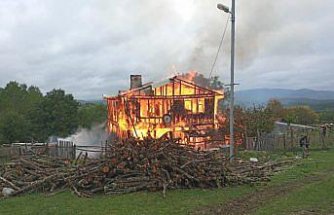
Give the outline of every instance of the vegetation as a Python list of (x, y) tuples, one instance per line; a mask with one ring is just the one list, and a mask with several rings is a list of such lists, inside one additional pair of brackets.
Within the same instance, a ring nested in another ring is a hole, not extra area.
[[(266, 133), (269, 133), (274, 129), (274, 121), (284, 119), (286, 111), (281, 103), (277, 100), (270, 100), (266, 106), (262, 105), (255, 105), (255, 103), (252, 107), (244, 108), (237, 105), (234, 110), (235, 114), (235, 119), (236, 129), (235, 129), (237, 133), (244, 133), (248, 136), (254, 136), (259, 137)], [(229, 115), (229, 110), (227, 110), (225, 115)], [(226, 125), (227, 127), (228, 123), (228, 119)]]
[[(239, 143), (246, 139), (243, 137), (255, 137), (256, 145), (257, 146), (262, 143), (263, 137), (272, 132), (275, 127), (275, 121), (280, 121), (288, 123), (288, 124), (293, 123), (307, 125), (316, 125), (319, 121), (319, 114), (314, 111), (310, 108), (306, 106), (298, 106), (285, 108), (279, 100), (272, 99), (265, 105), (255, 105), (255, 104), (251, 107), (246, 107), (236, 106), (234, 109), (235, 122), (234, 124), (236, 140)], [(219, 132), (225, 135), (229, 135), (229, 107), (223, 111), (221, 116), (218, 116), (219, 128)], [(292, 129), (290, 129), (290, 146), (294, 137)]]
[(325, 123), (334, 123), (334, 111), (324, 111), (319, 113), (319, 118), (320, 122)]
[(307, 106), (293, 106), (295, 107), (290, 107), (286, 109), (285, 118), (286, 118), (288, 122), (300, 124), (308, 125), (317, 123), (319, 120), (319, 115), (309, 107)]
[[(311, 158), (302, 161), (295, 167), (281, 174), (276, 175), (271, 183), (273, 185), (279, 186), (279, 185), (293, 181), (298, 181), (300, 183), (298, 189), (296, 190), (291, 189), (290, 192), (285, 193), (285, 195), (274, 198), (269, 201), (262, 207), (257, 210), (254, 214), (290, 214), (304, 211), (305, 213), (309, 211), (314, 211), (314, 214), (327, 214), (334, 211), (334, 207), (333, 203), (334, 195), (332, 191), (334, 188), (334, 171), (333, 167), (334, 157), (334, 150), (326, 151), (317, 151), (311, 151)], [(309, 177), (308, 181), (305, 177)]]
[(302, 98), (304, 99), (300, 99), (296, 98), (298, 99), (280, 99), (280, 100), (287, 108), (288, 109), (296, 109), (296, 107), (303, 107), (309, 109), (317, 114), (316, 120), (312, 121), (323, 123), (330, 123), (334, 122), (334, 100), (328, 99), (330, 100), (324, 100), (308, 99)]
[(271, 114), (271, 117), (275, 120), (280, 120), (284, 118), (286, 114), (286, 110), (283, 105), (280, 101), (275, 99), (270, 99), (272, 100), (269, 100), (266, 107), (267, 111)]
[(78, 127), (78, 102), (76, 102), (71, 94), (67, 94), (62, 90), (53, 90), (47, 93), (34, 111), (33, 111), (31, 120), (34, 124), (33, 129), (33, 133), (36, 139), (43, 140), (50, 136), (56, 136), (65, 137), (75, 132)]
[(187, 73), (180, 76), (182, 76), (188, 78), (193, 75), (194, 75), (193, 80), (195, 83), (203, 87), (211, 88), (212, 89), (219, 90), (223, 89), (224, 85), (219, 79), (219, 76), (215, 76), (208, 78), (206, 77), (202, 74), (196, 72), (194, 73)]
[(45, 141), (48, 137), (52, 135), (64, 137), (74, 133), (79, 126), (89, 128), (95, 123), (102, 123), (106, 118), (106, 109), (104, 105), (98, 104), (85, 104), (81, 105), (75, 100), (71, 94), (67, 94), (64, 90), (59, 89), (55, 89), (49, 92), (44, 97), (38, 87), (33, 86), (29, 86), (15, 82), (9, 82), (5, 88), (0, 88), (0, 144), (5, 143), (18, 142)]
[(307, 106), (311, 107), (314, 111), (319, 112), (323, 112), (328, 111), (333, 112), (334, 110), (334, 101), (332, 98), (326, 99), (314, 99), (300, 98), (297, 98), (293, 99), (280, 99), (280, 100), (284, 105), (289, 106)]
[(84, 104), (79, 107), (79, 124), (81, 127), (90, 129), (92, 125), (96, 124), (100, 124), (106, 121), (107, 117), (107, 110), (105, 105), (103, 104), (97, 104), (87, 103), (89, 104)]
[(256, 137), (262, 136), (262, 134), (271, 132), (273, 130), (274, 126), (275, 117), (268, 107), (260, 106), (255, 106), (255, 105), (251, 108), (249, 108), (245, 110), (246, 119), (245, 124), (247, 128), (247, 134), (253, 136), (258, 136)]
[(32, 86), (28, 88), (26, 84), (20, 84), (16, 82), (9, 82), (4, 89), (0, 88), (0, 143), (6, 143), (16, 141), (26, 141), (32, 139), (33, 137), (29, 135), (32, 131), (31, 126), (32, 128), (33, 124), (30, 119), (31, 119), (31, 114), (37, 109), (43, 98), (43, 95), (37, 87)]
[(167, 197), (163, 198), (160, 192), (152, 193), (143, 192), (128, 194), (117, 196), (98, 196), (91, 199), (84, 198), (80, 198), (68, 192), (63, 193), (50, 197), (45, 197), (39, 194), (33, 194), (10, 199), (0, 202), (0, 213), (4, 215), (7, 214), (57, 214), (94, 214), (98, 215), (113, 214), (121, 215), (136, 214), (146, 215), (159, 214), (187, 214), (192, 211), (197, 207), (205, 206), (209, 204), (218, 204), (221, 202), (226, 202), (228, 199), (237, 197), (249, 191), (249, 187), (244, 186), (242, 187), (208, 190), (195, 189), (189, 190), (177, 190), (168, 192)]

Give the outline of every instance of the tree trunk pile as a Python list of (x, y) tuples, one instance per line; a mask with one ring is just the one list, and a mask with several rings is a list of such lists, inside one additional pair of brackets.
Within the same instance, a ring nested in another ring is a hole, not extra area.
[(139, 191), (162, 191), (164, 196), (168, 189), (201, 188), (215, 188), (238, 184), (249, 184), (269, 180), (269, 176), (278, 167), (285, 164), (279, 163), (254, 164), (249, 162), (236, 161), (231, 165), (220, 151), (198, 151), (189, 146), (180, 144), (175, 140), (129, 140), (125, 143), (121, 142), (109, 145), (103, 159), (90, 159), (81, 155), (76, 159), (72, 161), (61, 160), (48, 157), (41, 157), (21, 158), (11, 161), (0, 168), (0, 189), (11, 190), (5, 195), (10, 196), (39, 191), (51, 194), (68, 189), (72, 190), (77, 196), (88, 197), (96, 193), (113, 194), (121, 194)]

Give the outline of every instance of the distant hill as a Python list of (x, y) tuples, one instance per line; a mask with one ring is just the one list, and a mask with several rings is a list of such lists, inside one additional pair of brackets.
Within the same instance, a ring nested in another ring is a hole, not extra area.
[(235, 96), (236, 100), (236, 104), (244, 106), (249, 106), (253, 104), (267, 104), (268, 100), (274, 98), (280, 100), (285, 106), (302, 105), (308, 105), (317, 111), (321, 111), (328, 110), (334, 111), (334, 91), (321, 91), (306, 89), (295, 90), (283, 89), (268, 89), (262, 88), (264, 89), (256, 89), (237, 91)]
[(79, 103), (83, 105), (84, 104), (105, 104), (107, 103), (103, 100), (77, 100)]
[[(254, 104), (266, 104), (269, 100), (273, 98), (277, 99), (281, 101), (283, 105), (287, 106), (302, 105), (307, 105), (317, 111), (324, 111), (328, 110), (330, 111), (334, 111), (334, 91), (321, 91), (306, 89), (295, 90), (283, 89), (271, 89), (264, 88), (260, 89), (255, 89), (236, 91), (235, 96), (236, 104), (243, 106), (250, 106)], [(105, 104), (105, 100), (78, 100), (79, 103), (84, 104)]]
[(278, 99), (286, 106), (288, 106), (305, 105), (309, 106), (313, 109), (318, 112), (329, 111), (334, 111), (334, 101), (333, 99), (325, 100), (312, 99), (304, 98), (280, 98), (282, 99)]

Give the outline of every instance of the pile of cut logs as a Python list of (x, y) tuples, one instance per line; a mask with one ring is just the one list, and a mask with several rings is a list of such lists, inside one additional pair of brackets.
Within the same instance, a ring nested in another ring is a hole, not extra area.
[(216, 188), (228, 185), (250, 183), (269, 180), (269, 176), (278, 165), (277, 163), (258, 164), (236, 161), (233, 165), (228, 162), (220, 151), (198, 151), (189, 146), (180, 144), (177, 140), (130, 140), (109, 145), (103, 158), (97, 159), (92, 159), (79, 155), (77, 159), (72, 161), (43, 157), (18, 158), (0, 167), (0, 187), (4, 196), (15, 196), (20, 194), (38, 191), (53, 194), (68, 189), (72, 190), (77, 196), (88, 197), (96, 193), (113, 194), (121, 194), (144, 190), (149, 191), (162, 191), (164, 196), (167, 189), (198, 188)]

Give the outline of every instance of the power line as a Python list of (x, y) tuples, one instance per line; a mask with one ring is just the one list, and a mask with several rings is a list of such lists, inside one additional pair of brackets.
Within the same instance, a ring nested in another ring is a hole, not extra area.
[(224, 40), (228, 25), (230, 17), (230, 14), (229, 14), (227, 19), (226, 22), (222, 37), (217, 51), (214, 61), (212, 65), (211, 70), (209, 76), (210, 79), (211, 77), (211, 76), (213, 72), (213, 70), (217, 61), (219, 53), (221, 49), (223, 43), (223, 39)]

